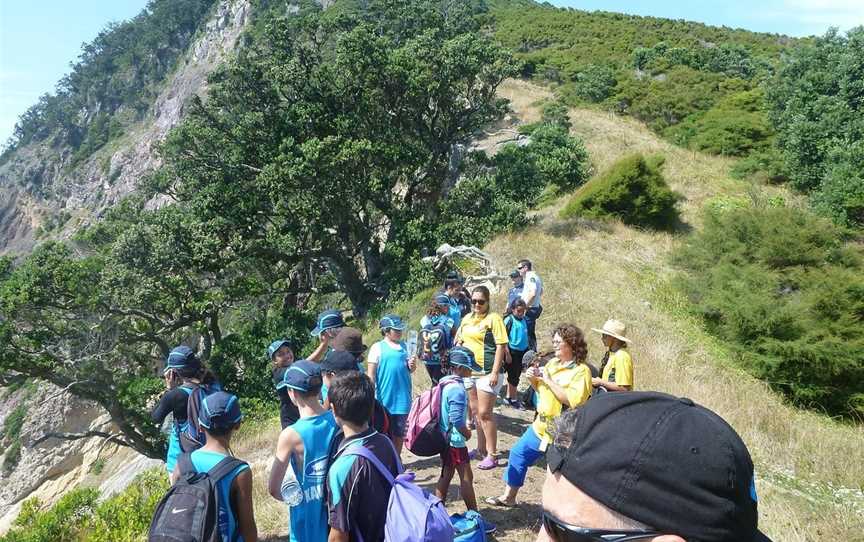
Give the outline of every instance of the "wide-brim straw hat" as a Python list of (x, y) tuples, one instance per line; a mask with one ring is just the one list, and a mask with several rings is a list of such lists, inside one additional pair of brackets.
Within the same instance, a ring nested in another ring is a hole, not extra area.
[(622, 321), (611, 319), (605, 322), (602, 329), (592, 328), (592, 331), (614, 337), (629, 344), (633, 341), (626, 337), (626, 326)]

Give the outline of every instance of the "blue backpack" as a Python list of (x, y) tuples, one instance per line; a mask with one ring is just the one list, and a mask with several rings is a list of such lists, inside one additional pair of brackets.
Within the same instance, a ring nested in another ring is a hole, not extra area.
[[(400, 474), (394, 477), (387, 467), (383, 465), (373, 452), (361, 445), (345, 449), (342, 455), (355, 455), (367, 459), (392, 486), (387, 509), (384, 542), (452, 542), (454, 538), (454, 530), (442, 501), (413, 483), (414, 474), (401, 472), (402, 468), (397, 456)], [(361, 534), (355, 531), (358, 541), (363, 542)], [(393, 454), (397, 454), (394, 447)]]
[(189, 453), (202, 447), (206, 442), (206, 436), (199, 422), (199, 417), (202, 401), (209, 395), (218, 391), (222, 391), (221, 383), (213, 382), (207, 385), (201, 384), (197, 384), (190, 388), (184, 385), (180, 388), (188, 394), (187, 409), (187, 419), (186, 423), (177, 427), (178, 431), (178, 439), (183, 453)]
[(449, 517), (455, 533), (454, 542), (486, 542), (486, 538), (485, 527), (481, 516), (477, 511), (469, 510), (464, 514), (454, 514)]
[(420, 330), (418, 344), (418, 350), (417, 355), (426, 365), (445, 365), (447, 352), (451, 345), (451, 335), (450, 330), (443, 324), (430, 322)]

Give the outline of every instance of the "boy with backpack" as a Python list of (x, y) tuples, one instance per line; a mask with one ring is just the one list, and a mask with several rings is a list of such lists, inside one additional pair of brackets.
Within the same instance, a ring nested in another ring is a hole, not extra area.
[(163, 395), (151, 414), (153, 421), (161, 425), (169, 414), (173, 414), (173, 422), (169, 436), (169, 442), (166, 458), (166, 467), (171, 483), (175, 481), (173, 475), (178, 457), (183, 453), (187, 453), (201, 447), (204, 443), (205, 437), (199, 425), (199, 412), (202, 399), (211, 393), (222, 389), (212, 372), (204, 368), (201, 362), (190, 347), (182, 345), (172, 350), (166, 360), (166, 365), (163, 371), (167, 392)]
[(452, 345), (452, 341), (456, 331), (453, 318), (448, 313), (450, 305), (448, 296), (439, 293), (435, 295), (420, 322), (421, 329), (418, 338), (418, 349), (417, 356), (424, 364), (433, 386), (437, 385), (443, 374), (443, 368), (446, 364), (447, 352)]
[(519, 410), (523, 408), (517, 397), (518, 386), (523, 366), (523, 359), (529, 345), (528, 323), (525, 317), (527, 309), (527, 303), (520, 298), (515, 298), (508, 309), (509, 314), (503, 319), (509, 340), (508, 349), (505, 353), (505, 360), (507, 376), (507, 402), (511, 408)]
[(258, 538), (253, 509), (252, 486), (252, 473), (248, 464), (233, 457), (230, 451), (230, 441), (235, 430), (239, 427), (242, 417), (237, 397), (221, 391), (209, 395), (202, 401), (199, 422), (206, 436), (206, 442), (202, 448), (180, 456), (173, 472), (177, 481), (157, 506), (149, 531), (148, 542), (166, 542), (180, 540), (203, 542), (235, 541), (240, 542), (257, 542)]
[[(340, 375), (351, 372), (360, 372), (358, 361), (362, 360), (361, 354), (336, 349), (327, 355), (321, 365), (321, 371), (323, 382), (323, 386), (329, 389), (332, 385), (335, 378)], [(389, 437), (389, 413), (379, 401), (375, 399), (370, 422), (370, 426), (380, 433)], [(337, 446), (342, 439), (342, 435), (337, 432), (331, 447), (334, 453)], [(329, 395), (324, 403), (324, 408), (329, 410), (331, 407)]]
[[(338, 429), (333, 413), (324, 409), (319, 401), (322, 380), (320, 364), (306, 360), (298, 360), (285, 373), (283, 382), (293, 403), (297, 405), (300, 413), (300, 419), (280, 433), (269, 480), (269, 492), (276, 499), (287, 503), (290, 508), (290, 541), (295, 542), (325, 542), (328, 537), (328, 524), (324, 500), (324, 492), (330, 443)], [(290, 467), (291, 472), (285, 475)]]
[(291, 401), (286, 388), (282, 384), (285, 372), (294, 361), (294, 355), (292, 343), (286, 339), (279, 339), (271, 343), (268, 348), (268, 356), (273, 364), (272, 378), (280, 400), (280, 422), (283, 429), (296, 422), (300, 418), (298, 407)]
[(474, 361), (473, 353), (465, 347), (457, 346), (450, 351), (449, 359), (450, 375), (443, 377), (439, 384), (441, 396), (439, 427), (447, 439), (447, 448), (441, 454), (441, 473), (436, 486), (436, 495), (444, 502), (454, 473), (458, 472), (460, 481), (460, 492), (468, 510), (478, 510), (473, 483), (473, 478), (467, 446), (467, 440), (471, 438), (471, 430), (467, 428), (468, 408), (467, 394), (463, 384), (463, 379), (471, 377), (472, 371), (479, 372), (483, 369)]
[(386, 514), (392, 486), (386, 477), (365, 457), (344, 453), (356, 447), (364, 447), (378, 459), (395, 478), (401, 471), (400, 464), (393, 446), (389, 439), (368, 426), (375, 398), (375, 391), (369, 378), (361, 373), (351, 371), (339, 375), (334, 379), (328, 395), (337, 421), (342, 428), (344, 439), (338, 448), (327, 475), (330, 542), (344, 542), (351, 541), (378, 542), (384, 539)]

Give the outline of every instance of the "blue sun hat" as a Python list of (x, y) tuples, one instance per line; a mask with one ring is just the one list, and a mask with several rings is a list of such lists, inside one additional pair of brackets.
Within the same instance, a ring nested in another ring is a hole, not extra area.
[(467, 368), (475, 372), (482, 372), (483, 368), (476, 362), (472, 351), (463, 346), (456, 346), (449, 350), (447, 361), (449, 365), (455, 365)]
[(318, 316), (316, 322), (316, 327), (309, 333), (315, 337), (319, 337), (321, 333), (329, 329), (344, 327), (345, 323), (340, 311), (333, 309), (322, 311)]
[(170, 370), (175, 370), (184, 373), (191, 373), (199, 371), (201, 367), (201, 363), (191, 348), (185, 345), (181, 345), (176, 347), (171, 351), (166, 359), (165, 366), (163, 370), (163, 375)]
[(241, 421), (243, 417), (240, 409), (238, 397), (227, 392), (219, 391), (206, 396), (201, 403), (201, 409), (199, 415), (199, 424), (206, 429), (228, 429)]
[(307, 393), (322, 385), (321, 370), (321, 364), (304, 359), (297, 361), (288, 368), (285, 372), (281, 383), (276, 387), (279, 389), (286, 387), (303, 393)]
[(287, 339), (280, 339), (272, 342), (268, 347), (268, 359), (272, 359), (274, 355), (281, 347), (286, 346), (293, 350), (293, 345), (291, 341)]
[(379, 322), (379, 326), (381, 330), (393, 329), (401, 331), (407, 328), (407, 326), (398, 315), (389, 314), (381, 318)]

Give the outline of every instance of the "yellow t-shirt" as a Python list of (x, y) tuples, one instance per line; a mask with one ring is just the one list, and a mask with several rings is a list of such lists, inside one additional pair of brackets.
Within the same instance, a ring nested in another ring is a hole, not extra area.
[(634, 382), (632, 359), (629, 353), (626, 349), (622, 348), (614, 352), (610, 352), (608, 361), (604, 368), (601, 379), (608, 382), (613, 382), (622, 386), (631, 386), (632, 389)]
[[(573, 362), (563, 364), (556, 358), (552, 358), (545, 367), (545, 372), (555, 383), (564, 388), (571, 408), (581, 405), (589, 399), (592, 389), (591, 370), (586, 364)], [(562, 404), (551, 390), (548, 385), (540, 381), (536, 389), (537, 397), (537, 416), (531, 427), (541, 440), (541, 451), (545, 450), (546, 446), (551, 439), (547, 431), (549, 422), (563, 412)]]
[(475, 360), (483, 369), (482, 376), (491, 373), (494, 363), (496, 346), (500, 344), (508, 345), (509, 339), (503, 319), (499, 314), (490, 312), (482, 318), (477, 318), (473, 312), (462, 319), (457, 335), (457, 341), (462, 340), (464, 346), (474, 353)]

